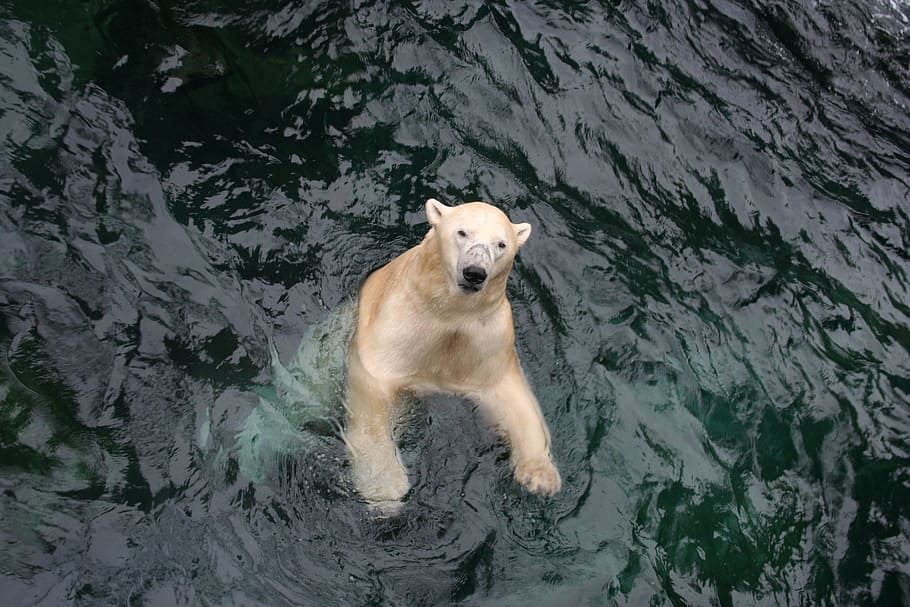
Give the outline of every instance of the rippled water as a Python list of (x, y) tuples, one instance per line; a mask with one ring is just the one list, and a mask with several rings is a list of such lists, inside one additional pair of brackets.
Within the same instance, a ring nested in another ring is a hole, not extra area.
[[(158, 2), (135, 0), (43, 3), (18, 1), (0, 3), (0, 539), (0, 603), (7, 605), (383, 605), (645, 605), (910, 604), (910, 257), (910, 6), (904, 0), (612, 2)], [(510, 282), (520, 354), (549, 421), (565, 489), (551, 500), (526, 495), (511, 481), (506, 450), (460, 399), (439, 396), (416, 406), (403, 443), (414, 489), (400, 515), (373, 517), (351, 489), (334, 407), (340, 309), (369, 272), (415, 243), (426, 230), (421, 203), (430, 195), (449, 203), (484, 198), (536, 227)]]

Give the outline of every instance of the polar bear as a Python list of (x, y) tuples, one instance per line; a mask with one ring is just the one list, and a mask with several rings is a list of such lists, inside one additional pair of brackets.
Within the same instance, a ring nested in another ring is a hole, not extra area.
[(538, 403), (521, 368), (516, 354), (512, 309), (504, 291), (516, 252), (531, 235), (530, 223), (513, 224), (501, 210), (480, 201), (450, 207), (430, 198), (424, 205), (430, 228), (423, 241), (370, 275), (360, 291), (357, 323), (349, 352), (347, 392), (347, 420), (344, 437), (350, 452), (355, 487), (368, 502), (381, 507), (398, 504), (410, 487), (394, 438), (395, 410), (403, 393), (451, 392), (471, 399), (494, 423), (510, 444), (515, 479), (533, 494), (552, 495), (560, 489), (561, 479), (550, 453), (550, 435)]

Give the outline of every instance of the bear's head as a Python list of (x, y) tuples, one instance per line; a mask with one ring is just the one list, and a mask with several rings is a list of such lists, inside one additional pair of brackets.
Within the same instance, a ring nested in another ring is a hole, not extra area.
[(527, 240), (531, 233), (531, 225), (527, 223), (515, 224), (499, 209), (483, 202), (473, 202), (451, 207), (431, 198), (425, 204), (427, 218), (435, 235), (445, 272), (459, 291), (465, 294), (477, 293), (494, 283), (503, 287), (517, 251)]

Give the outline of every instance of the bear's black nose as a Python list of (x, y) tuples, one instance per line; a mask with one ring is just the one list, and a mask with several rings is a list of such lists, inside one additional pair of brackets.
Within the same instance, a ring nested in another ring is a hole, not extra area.
[(463, 276), (470, 284), (475, 285), (482, 283), (487, 277), (487, 273), (483, 268), (476, 266), (468, 266), (463, 271)]

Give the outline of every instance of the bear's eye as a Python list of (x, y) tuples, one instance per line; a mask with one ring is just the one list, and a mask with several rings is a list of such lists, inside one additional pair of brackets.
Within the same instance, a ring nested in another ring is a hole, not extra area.
[(457, 233), (458, 236), (462, 238), (465, 238), (467, 235), (465, 231), (463, 230), (458, 230)]
[(497, 246), (501, 250), (505, 249), (507, 245), (506, 244), (504, 241), (500, 241)]

